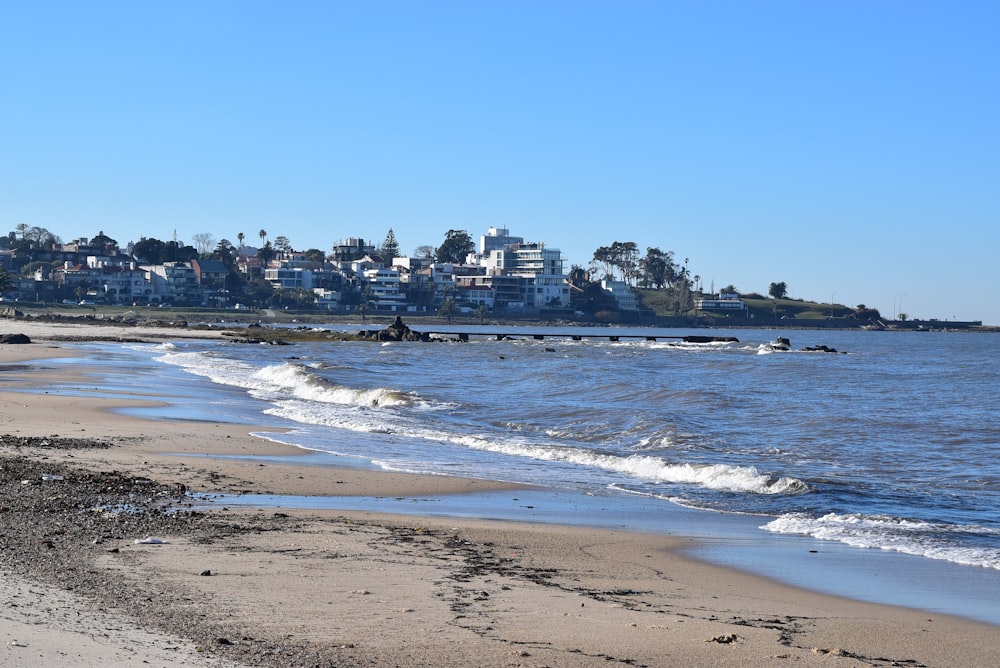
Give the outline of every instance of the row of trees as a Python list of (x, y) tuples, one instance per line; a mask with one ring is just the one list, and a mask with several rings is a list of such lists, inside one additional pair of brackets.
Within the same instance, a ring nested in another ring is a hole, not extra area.
[[(619, 278), (632, 287), (660, 290), (667, 290), (683, 288), (700, 290), (701, 276), (691, 274), (688, 267), (689, 259), (684, 257), (683, 263), (676, 262), (674, 251), (663, 251), (657, 247), (647, 247), (645, 255), (640, 255), (638, 245), (634, 242), (623, 242), (615, 241), (609, 246), (602, 246), (595, 250), (591, 263), (591, 268), (606, 278), (615, 279)], [(783, 282), (770, 283), (769, 295), (777, 300), (787, 296), (787, 284)], [(726, 293), (739, 293), (738, 289), (730, 285), (721, 290)]]
[(605, 278), (615, 279), (619, 278), (630, 286), (658, 290), (675, 288), (686, 283), (692, 287), (700, 282), (700, 276), (690, 274), (688, 267), (689, 260), (685, 258), (682, 264), (676, 263), (674, 251), (663, 251), (657, 247), (647, 247), (645, 255), (641, 255), (635, 242), (623, 242), (615, 241), (609, 246), (603, 246), (595, 250), (591, 263), (592, 268), (603, 274)]

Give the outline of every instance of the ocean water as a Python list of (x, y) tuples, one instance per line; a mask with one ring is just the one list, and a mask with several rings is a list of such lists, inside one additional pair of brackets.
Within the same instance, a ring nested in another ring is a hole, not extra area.
[[(601, 500), (592, 514), (623, 512), (619, 526), (650, 530), (682, 510), (720, 528), (737, 523), (777, 550), (805, 546), (834, 554), (889, 553), (908, 556), (890, 567), (919, 573), (934, 562), (948, 582), (967, 581), (986, 596), (967, 614), (1000, 623), (1000, 610), (989, 611), (1000, 578), (1000, 338), (988, 334), (813, 331), (565, 329), (506, 330), (520, 333), (514, 341), (475, 336), (467, 343), (399, 343), (337, 342), (271, 346), (183, 340), (161, 345), (88, 346), (107, 360), (106, 388), (121, 374), (156, 376), (157, 391), (177, 398), (158, 416), (249, 421), (291, 428), (279, 440), (320, 453), (332, 453), (387, 470), (476, 477), (537, 484), (561, 495)], [(687, 344), (677, 339), (644, 340), (648, 336), (682, 336), (686, 334), (736, 336), (739, 342)], [(791, 338), (792, 351), (776, 352), (767, 344), (778, 335)], [(717, 553), (719, 560), (740, 566), (738, 548)], [(570, 340), (571, 333), (618, 335), (618, 342), (601, 337)], [(800, 349), (820, 344), (835, 348), (839, 353), (806, 352)], [(453, 331), (494, 332), (498, 328), (454, 327)], [(945, 611), (963, 614), (961, 600)], [(781, 578), (783, 570), (775, 566), (766, 573)], [(541, 521), (560, 521), (557, 511)]]

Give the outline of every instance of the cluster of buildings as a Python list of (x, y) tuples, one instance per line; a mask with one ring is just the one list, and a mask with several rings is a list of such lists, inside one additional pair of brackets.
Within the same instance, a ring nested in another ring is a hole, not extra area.
[(310, 291), (316, 295), (316, 302), (320, 307), (335, 308), (360, 304), (377, 311), (406, 311), (415, 312), (433, 310), (448, 299), (463, 309), (472, 309), (482, 306), (491, 311), (514, 312), (533, 312), (568, 309), (571, 304), (571, 288), (560, 251), (535, 242), (525, 243), (523, 238), (511, 236), (507, 228), (494, 228), (480, 238), (478, 252), (471, 252), (464, 263), (442, 263), (430, 258), (402, 257), (385, 258), (378, 248), (359, 239), (349, 239), (336, 246), (322, 268), (299, 254), (291, 253), (277, 259), (262, 269), (264, 279), (277, 289)]
[[(219, 260), (203, 259), (150, 265), (129, 250), (90, 247), (84, 238), (38, 255), (34, 275), (17, 277), (6, 296), (35, 301), (71, 301), (139, 305), (164, 303), (195, 306), (235, 306), (240, 299), (234, 295), (236, 279), (262, 278), (274, 289), (307, 296), (317, 308), (352, 309), (362, 306), (373, 311), (408, 312), (433, 311), (449, 299), (462, 311), (485, 307), (488, 311), (533, 313), (572, 309), (572, 291), (580, 289), (572, 285), (560, 250), (512, 236), (507, 228), (491, 227), (479, 240), (478, 248), (461, 263), (438, 263), (432, 258), (384, 257), (379, 248), (360, 239), (348, 239), (336, 245), (322, 262), (298, 252), (282, 252), (262, 267), (256, 248), (240, 247), (234, 268)], [(632, 291), (621, 281), (605, 281), (602, 285), (622, 311), (640, 308)], [(0, 264), (10, 267), (12, 250), (0, 248)]]

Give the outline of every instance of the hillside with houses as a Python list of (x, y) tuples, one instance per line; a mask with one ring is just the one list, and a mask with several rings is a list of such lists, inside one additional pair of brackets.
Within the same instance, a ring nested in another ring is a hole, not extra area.
[[(102, 233), (92, 239), (83, 238), (67, 243), (32, 243), (28, 237), (0, 237), (0, 265), (6, 273), (5, 299), (44, 303), (253, 308), (290, 306), (340, 311), (427, 313), (450, 307), (459, 312), (484, 308), (491, 312), (538, 314), (544, 311), (563, 312), (573, 309), (572, 286), (560, 250), (512, 236), (506, 228), (492, 228), (479, 239), (478, 248), (462, 248), (464, 231), (449, 237), (452, 249), (466, 250), (463, 258), (441, 258), (441, 252), (414, 257), (401, 256), (391, 242), (379, 246), (359, 238), (349, 238), (335, 244), (329, 253), (293, 250), (286, 240), (273, 244), (261, 234), (262, 246), (232, 245), (224, 241), (208, 253), (178, 243), (144, 239), (123, 247)], [(629, 310), (638, 308), (634, 295), (608, 280), (606, 307)]]
[[(0, 239), (0, 290), (3, 300), (38, 305), (61, 305), (293, 310), (345, 315), (426, 315), (507, 318), (571, 319), (576, 321), (699, 326), (825, 326), (885, 328), (941, 327), (943, 323), (911, 321), (902, 313), (887, 321), (877, 310), (787, 299), (785, 283), (772, 283), (769, 296), (742, 294), (732, 286), (707, 294), (686, 264), (674, 263), (673, 253), (651, 248), (641, 257), (634, 242), (618, 242), (596, 249), (590, 268), (569, 267), (559, 249), (512, 234), (508, 228), (490, 227), (475, 243), (465, 230), (450, 230), (440, 247), (421, 246), (412, 256), (402, 255), (391, 228), (380, 246), (360, 238), (348, 238), (334, 244), (329, 252), (313, 249), (298, 251), (281, 235), (272, 242), (261, 229), (259, 246), (247, 245), (241, 232), (235, 245), (224, 239), (216, 243), (211, 235), (195, 235), (200, 248), (146, 237), (123, 246), (103, 233), (65, 243), (44, 229), (23, 226)], [(952, 326), (975, 326), (980, 323), (948, 323)]]

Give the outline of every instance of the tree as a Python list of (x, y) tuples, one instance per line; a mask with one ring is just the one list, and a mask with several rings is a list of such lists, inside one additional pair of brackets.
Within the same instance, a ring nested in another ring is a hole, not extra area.
[(246, 301), (256, 306), (261, 306), (268, 303), (274, 291), (273, 286), (267, 281), (261, 278), (246, 282), (242, 287)]
[(441, 305), (437, 313), (438, 316), (446, 317), (448, 322), (450, 323), (454, 314), (457, 310), (456, 304), (453, 299), (446, 299)]
[(316, 295), (307, 289), (301, 287), (297, 287), (289, 291), (293, 303), (299, 308), (304, 308), (314, 306), (316, 302)]
[(106, 251), (111, 252), (117, 251), (119, 245), (117, 241), (106, 235), (103, 231), (99, 231), (98, 235), (90, 240), (89, 245), (92, 247), (100, 248)]
[(215, 245), (215, 238), (213, 234), (209, 233), (199, 233), (194, 235), (193, 234), (194, 245), (200, 256), (206, 255), (212, 252), (212, 250)]
[(568, 277), (569, 284), (576, 288), (583, 289), (586, 285), (590, 283), (590, 275), (588, 271), (579, 265), (572, 265)]
[(186, 262), (198, 257), (199, 253), (194, 247), (181, 245), (175, 241), (165, 242), (152, 238), (139, 240), (133, 247), (133, 256), (150, 264), (156, 265), (168, 262)]
[[(847, 318), (870, 321), (875, 320), (881, 320), (881, 313), (876, 309), (871, 309), (862, 304), (858, 304), (854, 311), (846, 315)], [(900, 314), (899, 319), (904, 321), (906, 318), (906, 314)]]
[(624, 242), (614, 241), (611, 246), (600, 247), (595, 251), (592, 262), (602, 269), (605, 278), (614, 279), (616, 268), (620, 273), (622, 280), (630, 285), (634, 285), (638, 276), (639, 262), (637, 245), (633, 242)]
[(784, 299), (787, 295), (787, 286), (785, 282), (774, 282), (770, 283), (768, 292), (769, 296), (775, 299)]
[(427, 245), (422, 245), (417, 247), (414, 251), (414, 257), (425, 259), (429, 259), (435, 257), (435, 250), (433, 246)]
[(28, 243), (28, 248), (39, 248), (49, 250), (57, 243), (59, 243), (59, 239), (45, 228), (32, 226), (22, 232), (22, 240)]
[(322, 269), (326, 259), (326, 255), (321, 249), (311, 248), (304, 252), (305, 259), (311, 263), (312, 263), (314, 269)]
[(645, 286), (660, 290), (671, 284), (676, 278), (677, 270), (673, 259), (674, 255), (672, 251), (663, 252), (657, 247), (648, 247), (645, 256), (638, 261), (638, 265), (642, 282)]
[(57, 261), (53, 262), (37, 261), (33, 261), (24, 265), (19, 269), (22, 276), (33, 276), (36, 272), (41, 271), (42, 280), (49, 278), (53, 269), (54, 269), (63, 265)]
[(474, 314), (479, 320), (479, 324), (482, 325), (484, 322), (485, 317), (488, 313), (488, 309), (485, 305), (481, 304), (475, 309)]
[(630, 285), (635, 285), (638, 266), (638, 246), (633, 242), (614, 242), (613, 245), (615, 252), (617, 264), (622, 273), (623, 280)]
[(237, 235), (239, 245), (238, 250), (238, 258), (239, 264), (243, 264), (244, 260), (244, 251), (243, 253), (245, 235), (243, 232), (239, 232)]
[(266, 241), (262, 248), (258, 250), (257, 257), (260, 261), (262, 269), (267, 267), (271, 261), (275, 258), (276, 252), (270, 241)]
[(226, 238), (219, 241), (210, 257), (219, 261), (225, 264), (231, 271), (235, 269), (236, 249)]
[(675, 315), (679, 316), (691, 309), (693, 305), (691, 297), (692, 283), (687, 265), (688, 260), (685, 257), (685, 265), (679, 270), (678, 275), (674, 282), (675, 306)]
[(0, 266), (0, 296), (5, 294), (14, 289), (15, 278), (12, 274), (8, 273), (6, 269)]
[(266, 230), (262, 229), (260, 229), (258, 233), (259, 236), (261, 240), (261, 244), (263, 245), (266, 239), (267, 235), (267, 234)]
[(467, 256), (475, 250), (475, 245), (467, 231), (463, 230), (448, 230), (445, 241), (437, 249), (435, 253), (435, 257), (438, 262), (444, 263), (461, 264), (465, 262)]
[(283, 257), (286, 258), (293, 250), (293, 249), (289, 240), (286, 236), (277, 236), (274, 241), (274, 247), (279, 254), (279, 257)]
[(596, 269), (600, 269), (604, 278), (610, 279), (614, 278), (613, 269), (615, 265), (613, 249), (608, 246), (603, 246), (596, 249), (593, 255), (591, 263)]
[(383, 242), (380, 250), (385, 259), (391, 262), (395, 258), (400, 256), (400, 247), (397, 241), (392, 228), (390, 228)]

